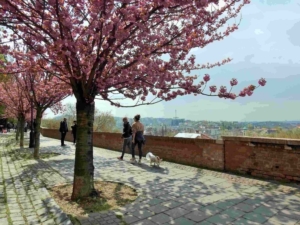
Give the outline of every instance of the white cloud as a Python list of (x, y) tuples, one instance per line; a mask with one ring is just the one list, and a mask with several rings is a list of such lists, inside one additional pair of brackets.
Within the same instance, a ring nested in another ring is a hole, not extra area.
[(260, 29), (255, 29), (254, 33), (257, 35), (263, 34), (264, 32)]

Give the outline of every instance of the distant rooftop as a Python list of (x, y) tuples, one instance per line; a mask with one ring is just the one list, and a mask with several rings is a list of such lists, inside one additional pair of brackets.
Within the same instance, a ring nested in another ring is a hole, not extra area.
[(174, 137), (189, 138), (196, 138), (202, 135), (198, 133), (179, 133), (174, 136)]
[(206, 139), (212, 139), (212, 138), (205, 134), (199, 133), (179, 133), (177, 134), (173, 137), (182, 138), (191, 138)]

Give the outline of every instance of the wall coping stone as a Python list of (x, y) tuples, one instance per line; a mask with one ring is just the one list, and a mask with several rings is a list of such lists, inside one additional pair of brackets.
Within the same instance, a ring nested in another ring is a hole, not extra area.
[(240, 136), (222, 136), (222, 138), (225, 142), (226, 140), (231, 141), (239, 141), (243, 142), (262, 143), (275, 144), (284, 145), (295, 145), (300, 146), (300, 139), (294, 139), (280, 138), (276, 138), (258, 137)]

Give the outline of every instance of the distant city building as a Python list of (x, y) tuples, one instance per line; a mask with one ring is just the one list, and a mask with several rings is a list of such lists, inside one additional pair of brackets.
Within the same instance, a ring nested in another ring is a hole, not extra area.
[(171, 122), (171, 126), (179, 126), (180, 124), (185, 122), (185, 119), (172, 119)]
[(266, 133), (268, 134), (272, 134), (277, 132), (277, 129), (268, 129)]

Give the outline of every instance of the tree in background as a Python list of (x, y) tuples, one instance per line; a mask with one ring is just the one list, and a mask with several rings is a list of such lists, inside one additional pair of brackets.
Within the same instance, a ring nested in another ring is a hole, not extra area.
[[(98, 109), (96, 107), (95, 111), (95, 115), (93, 127), (93, 131), (98, 132), (116, 132), (117, 130), (116, 126), (116, 122), (111, 112), (102, 112)], [(67, 103), (67, 104), (63, 106), (63, 112), (62, 116), (66, 118), (69, 123), (72, 123), (75, 119), (76, 121), (76, 105), (71, 103)]]
[[(17, 0), (1, 0), (0, 5), (0, 25), (10, 30), (11, 34), (4, 30), (3, 37), (15, 42), (19, 41), (26, 46), (26, 51), (14, 49), (8, 44), (2, 44), (1, 51), (5, 54), (9, 54), (18, 60), (22, 60), (24, 56), (41, 60), (36, 64), (46, 72), (60, 71), (57, 75), (63, 81), (71, 85), (74, 94), (77, 100), (76, 107), (79, 141), (76, 146), (74, 176), (72, 200), (91, 195), (98, 195), (94, 189), (93, 140), (93, 128), (96, 96), (116, 106), (130, 107), (154, 104), (161, 101), (168, 101), (180, 96), (190, 94), (212, 96), (234, 99), (238, 96), (223, 86), (217, 91), (217, 86), (211, 85), (207, 94), (204, 89), (210, 79), (210, 75), (205, 75), (202, 82), (196, 82), (198, 78), (195, 73), (190, 75), (194, 70), (207, 69), (227, 63), (231, 59), (225, 59), (214, 64), (205, 63), (200, 65), (195, 63), (196, 57), (189, 52), (194, 48), (203, 48), (210, 43), (221, 40), (236, 30), (238, 26), (235, 20), (243, 7), (251, 1), (247, 0), (225, 0), (226, 5), (218, 7), (219, 0), (171, 0), (167, 1), (163, 0), (109, 0), (105, 1), (91, 0), (69, 0), (61, 1), (41, 0), (37, 1)], [(251, 85), (242, 90), (238, 95), (242, 97), (251, 95), (257, 86)], [(122, 105), (119, 101), (120, 97), (131, 99), (137, 102), (131, 105)], [(18, 68), (6, 62), (6, 69), (12, 72), (18, 72)], [(234, 87), (237, 83), (236, 78), (231, 80), (230, 85)], [(265, 80), (261, 79), (258, 84), (265, 85)], [(167, 59), (163, 59), (162, 55), (168, 55)]]
[(111, 112), (104, 112), (98, 111), (100, 110), (96, 108), (95, 111), (94, 129), (95, 132), (117, 132), (118, 130), (116, 127), (116, 122)]
[(20, 131), (20, 148), (24, 148), (24, 130), (25, 120), (29, 120), (30, 103), (27, 98), (24, 90), (19, 86), (15, 80), (11, 79), (10, 82), (4, 82), (0, 83), (0, 101), (4, 104), (5, 108), (5, 112), (4, 114), (7, 118), (11, 117), (12, 118), (18, 118), (19, 127)]
[(74, 121), (76, 120), (76, 104), (68, 103), (64, 105), (63, 106), (63, 111), (62, 116), (67, 119), (69, 125)]
[[(70, 86), (63, 82), (55, 76), (50, 73), (43, 72), (39, 71), (30, 71), (19, 75), (15, 75), (15, 79), (19, 87), (23, 88), (25, 94), (29, 102), (32, 103), (35, 110), (35, 119), (34, 136), (35, 142), (33, 155), (35, 159), (39, 159), (40, 139), (40, 133), (41, 121), (44, 113), (49, 107), (55, 114), (62, 110), (60, 101), (70, 95), (71, 95), (71, 91)], [(26, 64), (33, 62), (31, 61)], [(30, 125), (33, 126), (33, 124)]]
[[(5, 106), (4, 106), (3, 102), (0, 101), (0, 119), (3, 115), (5, 110)], [(8, 80), (8, 78), (7, 74), (0, 74), (0, 83), (4, 82)], [(5, 57), (1, 54), (0, 55), (0, 61), (4, 62), (5, 61)]]

